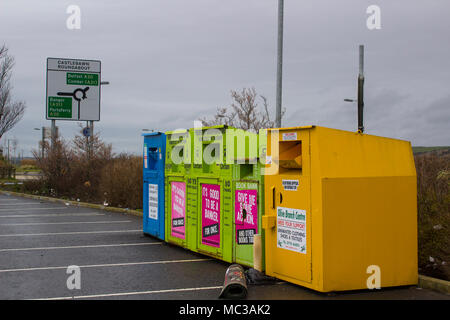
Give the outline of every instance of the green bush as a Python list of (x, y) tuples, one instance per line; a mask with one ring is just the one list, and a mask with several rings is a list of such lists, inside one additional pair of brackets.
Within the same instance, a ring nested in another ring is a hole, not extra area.
[(418, 247), (419, 269), (420, 273), (450, 281), (450, 270), (449, 266), (450, 258), (450, 238), (449, 234), (450, 222), (450, 196), (449, 192), (450, 178), (450, 155), (444, 155), (440, 156), (435, 154), (430, 153), (422, 155), (416, 155), (415, 158), (418, 182)]
[(45, 157), (41, 157), (38, 153), (35, 153), (36, 165), (42, 172), (42, 178), (38, 180), (29, 180), (19, 187), (23, 192), (78, 201), (96, 203), (125, 208), (136, 209), (142, 209), (142, 190), (143, 186), (142, 169), (142, 157), (123, 154), (114, 157), (111, 151), (111, 145), (107, 145), (101, 141), (98, 135), (94, 136), (91, 145), (83, 136), (77, 135), (70, 144), (58, 139), (53, 148), (45, 145)]
[(112, 206), (133, 209), (137, 209), (142, 208), (143, 178), (142, 157), (140, 157), (123, 154), (111, 160), (104, 168), (103, 168), (100, 181), (100, 192), (107, 204)]
[(58, 139), (52, 149), (48, 145), (44, 145), (45, 157), (42, 157), (35, 152), (36, 164), (41, 171), (42, 177), (39, 184), (34, 185), (32, 182), (23, 186), (29, 191), (34, 186), (39, 189), (31, 192), (34, 193), (40, 193), (47, 196), (64, 198), (72, 200), (77, 200), (87, 202), (101, 203), (103, 201), (99, 195), (100, 178), (102, 170), (112, 158), (111, 145), (107, 145), (101, 141), (98, 135), (94, 136), (90, 145), (83, 136), (77, 135), (70, 144)]

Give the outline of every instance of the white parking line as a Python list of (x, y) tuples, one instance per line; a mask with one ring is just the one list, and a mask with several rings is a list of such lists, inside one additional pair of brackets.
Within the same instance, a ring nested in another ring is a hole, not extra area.
[(163, 244), (163, 242), (151, 242), (149, 243), (140, 243), (118, 244), (96, 245), (88, 245), (72, 246), (50, 247), (46, 247), (24, 248), (14, 248), (0, 249), (0, 252), (20, 251), (45, 250), (69, 249), (90, 248), (111, 247), (133, 246), (159, 245)]
[[(16, 209), (0, 209), (0, 211), (8, 211), (15, 212), (20, 211), (37, 210), (52, 210), (67, 209), (67, 207), (53, 207), (45, 208), (40, 207), (36, 208), (32, 208)], [(19, 203), (18, 205), (20, 205)]]
[(5, 237), (26, 236), (38, 236), (59, 235), (64, 235), (85, 234), (91, 234), (112, 233), (127, 233), (138, 232), (142, 232), (142, 228), (137, 230), (123, 230), (103, 231), (92, 231), (74, 232), (70, 232), (50, 233), (46, 233), (26, 234), (6, 234), (0, 235), (0, 237)]
[(59, 222), (39, 223), (14, 223), (0, 224), (0, 226), (23, 226), (42, 225), (56, 225), (75, 224), (103, 224), (122, 223), (129, 223), (133, 221), (129, 220), (123, 220), (121, 221), (100, 221), (80, 222)]
[[(87, 265), (82, 265), (77, 267), (84, 268), (91, 268), (108, 267), (129, 266), (144, 265), (163, 264), (180, 263), (199, 262), (210, 261), (214, 259), (207, 258), (205, 259), (197, 259), (177, 260), (155, 261), (145, 262), (125, 263), (109, 264)], [(17, 272), (31, 271), (44, 270), (48, 270), (67, 269), (69, 266), (58, 266), (56, 267), (40, 267), (32, 268), (10, 269), (6, 269), (0, 270), (0, 273)]]
[(0, 204), (0, 207), (9, 206), (25, 205), (32, 205), (30, 204), (36, 205), (40, 203), (34, 202), (30, 202), (28, 203), (22, 203), (16, 204), (18, 203), (11, 204), (13, 203), (4, 204)]
[(0, 218), (18, 218), (37, 217), (59, 217), (78, 216), (102, 216), (106, 214), (90, 213), (76, 213), (72, 214), (68, 213), (66, 214), (35, 214), (15, 215), (6, 215), (0, 216)]
[(82, 296), (64, 297), (47, 298), (33, 299), (28, 300), (61, 300), (82, 299), (95, 298), (108, 297), (121, 296), (140, 295), (155, 294), (162, 293), (183, 292), (194, 291), (215, 290), (222, 289), (222, 286), (213, 286), (209, 287), (188, 288), (174, 289), (158, 290), (148, 291), (134, 292), (112, 293), (108, 294), (86, 295)]

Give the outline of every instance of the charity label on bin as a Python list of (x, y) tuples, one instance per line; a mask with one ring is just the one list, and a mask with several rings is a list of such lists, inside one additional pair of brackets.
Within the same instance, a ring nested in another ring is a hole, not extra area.
[(149, 218), (157, 220), (158, 218), (158, 185), (156, 184), (149, 184), (149, 194), (148, 192), (149, 198)]
[(257, 190), (236, 190), (235, 195), (235, 226), (236, 240), (237, 244), (242, 245), (252, 245), (254, 242), (254, 235), (258, 233), (258, 218), (257, 195)]
[(289, 250), (301, 253), (306, 254), (306, 210), (290, 208), (277, 207), (277, 247), (283, 249)]
[(211, 184), (202, 184), (202, 244), (215, 247), (220, 247), (220, 186)]
[(282, 182), (283, 187), (285, 191), (297, 191), (297, 189), (299, 185), (299, 180), (289, 180), (283, 179)]
[(172, 222), (171, 227), (171, 235), (181, 239), (185, 239), (185, 229), (186, 195), (186, 184), (183, 182), (171, 182), (171, 218)]

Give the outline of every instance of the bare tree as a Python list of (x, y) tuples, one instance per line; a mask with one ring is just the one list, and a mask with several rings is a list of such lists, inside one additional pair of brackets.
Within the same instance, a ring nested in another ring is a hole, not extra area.
[[(230, 107), (219, 107), (217, 110), (215, 115), (210, 119), (204, 118), (200, 119), (204, 126), (222, 125), (226, 125), (247, 130), (259, 131), (259, 129), (272, 128), (275, 126), (275, 121), (271, 119), (268, 109), (268, 105), (266, 97), (257, 94), (255, 88), (244, 88), (240, 91), (231, 90), (231, 96), (233, 101)], [(262, 108), (261, 108), (257, 100), (262, 104)], [(285, 114), (283, 109), (282, 116)]]
[(21, 101), (12, 101), (12, 87), (10, 83), (12, 70), (14, 65), (14, 58), (8, 54), (8, 49), (4, 44), (0, 49), (0, 140), (5, 133), (13, 128), (23, 117), (26, 107), (25, 103)]
[(75, 155), (80, 159), (89, 160), (102, 159), (108, 162), (114, 156), (112, 150), (112, 144), (108, 144), (103, 141), (100, 136), (100, 132), (96, 132), (92, 137), (87, 138), (81, 135), (83, 130), (82, 124), (78, 124), (80, 130), (80, 134), (76, 134), (72, 142), (73, 146), (73, 151)]

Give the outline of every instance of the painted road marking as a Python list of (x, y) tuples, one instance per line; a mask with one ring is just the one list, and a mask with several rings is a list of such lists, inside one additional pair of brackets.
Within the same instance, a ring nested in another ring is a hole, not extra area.
[[(41, 203), (34, 202), (30, 202), (28, 203), (22, 203), (16, 204), (18, 203), (10, 204), (11, 203), (5, 204), (0, 204), (0, 207), (9, 206), (27, 205), (32, 205), (30, 204), (36, 205)], [(40, 204), (44, 204), (46, 203), (42, 203)]]
[(111, 233), (126, 233), (139, 232), (143, 232), (141, 231), (143, 230), (140, 229), (136, 230), (123, 230), (103, 231), (91, 231), (75, 232), (71, 232), (51, 233), (46, 233), (26, 234), (8, 234), (0, 235), (0, 237), (5, 237), (26, 236), (38, 236), (59, 235), (64, 235), (85, 234), (90, 234)]
[(106, 214), (90, 213), (75, 213), (71, 214), (69, 213), (67, 214), (37, 214), (17, 215), (6, 215), (0, 216), (0, 218), (15, 218), (38, 217), (59, 217), (78, 216), (102, 216)]
[(121, 221), (101, 221), (81, 222), (59, 222), (39, 223), (14, 223), (0, 224), (0, 226), (23, 226), (42, 225), (55, 225), (74, 224), (100, 224), (119, 223), (129, 223), (134, 221), (128, 220), (123, 220)]
[[(143, 262), (125, 263), (109, 264), (87, 265), (81, 265), (77, 267), (84, 268), (91, 268), (110, 267), (131, 266), (142, 265), (165, 264), (180, 263), (199, 262), (210, 261), (214, 259), (207, 258), (205, 259), (197, 259), (175, 260), (155, 261)], [(33, 271), (44, 270), (50, 270), (67, 269), (68, 266), (57, 266), (55, 267), (39, 267), (33, 268), (11, 269), (6, 269), (0, 270), (0, 273), (17, 272)]]
[(71, 246), (51, 247), (47, 247), (25, 248), (14, 248), (0, 249), (0, 252), (21, 251), (43, 250), (47, 250), (68, 249), (91, 248), (110, 247), (134, 246), (158, 245), (160, 245), (164, 243), (162, 242), (151, 242), (149, 243), (129, 243), (117, 244), (95, 245), (89, 245)]
[[(39, 210), (52, 210), (67, 209), (67, 207), (51, 207), (47, 208), (37, 207), (39, 208), (34, 208), (16, 209), (0, 209), (0, 211), (9, 211), (14, 212), (18, 211)], [(20, 205), (19, 203), (18, 205)]]
[(222, 286), (212, 286), (210, 287), (186, 288), (175, 289), (157, 290), (148, 291), (134, 292), (112, 293), (108, 294), (86, 295), (82, 296), (60, 297), (51, 298), (29, 299), (30, 300), (60, 300), (83, 299), (93, 298), (110, 297), (119, 296), (140, 295), (155, 294), (162, 293), (183, 292), (194, 291), (215, 290), (222, 289)]

